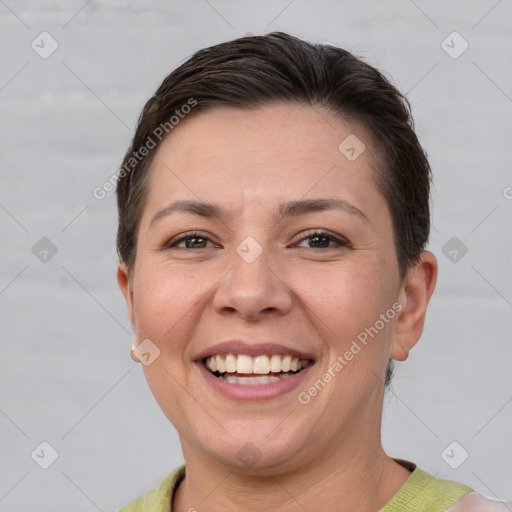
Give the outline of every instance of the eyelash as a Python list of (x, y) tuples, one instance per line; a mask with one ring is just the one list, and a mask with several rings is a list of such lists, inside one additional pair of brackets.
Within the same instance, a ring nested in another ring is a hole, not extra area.
[[(311, 238), (320, 237), (326, 238), (336, 243), (340, 247), (351, 247), (350, 243), (345, 239), (335, 236), (328, 231), (320, 230), (313, 230), (300, 239), (298, 243)], [(194, 231), (186, 233), (176, 240), (171, 239), (163, 248), (168, 249), (174, 248), (180, 243), (187, 240), (197, 238), (209, 241), (211, 241), (210, 239), (199, 232)], [(321, 247), (318, 249), (331, 249), (336, 247)], [(192, 249), (190, 248), (182, 247), (182, 249)], [(198, 249), (205, 249), (203, 246)], [(312, 249), (315, 247), (306, 247)]]

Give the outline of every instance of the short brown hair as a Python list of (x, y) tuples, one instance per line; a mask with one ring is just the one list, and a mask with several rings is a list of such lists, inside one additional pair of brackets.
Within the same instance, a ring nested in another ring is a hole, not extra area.
[[(132, 270), (135, 262), (137, 234), (148, 188), (150, 166), (154, 155), (164, 137), (154, 137), (160, 126), (167, 126), (166, 135), (175, 126), (169, 121), (186, 105), (195, 104), (191, 115), (217, 107), (228, 106), (249, 109), (278, 102), (304, 104), (324, 107), (344, 119), (352, 120), (363, 126), (372, 137), (382, 158), (376, 177), (376, 185), (385, 198), (391, 213), (400, 278), (405, 277), (408, 269), (416, 264), (428, 241), (430, 229), (430, 194), (431, 172), (427, 157), (416, 136), (409, 102), (379, 71), (344, 49), (329, 45), (313, 44), (281, 32), (276, 32), (261, 36), (244, 37), (199, 50), (187, 61), (169, 74), (143, 108), (132, 143), (125, 156), (117, 183), (118, 226), (117, 241), (118, 257)], [(149, 139), (155, 143), (145, 157), (138, 154), (139, 149), (148, 146)], [(392, 365), (388, 365), (386, 384), (391, 379)]]

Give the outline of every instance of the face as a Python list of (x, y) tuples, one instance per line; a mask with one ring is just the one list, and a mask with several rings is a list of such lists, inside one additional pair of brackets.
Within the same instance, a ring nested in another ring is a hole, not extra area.
[[(179, 432), (185, 454), (248, 471), (270, 467), (283, 470), (329, 456), (342, 446), (356, 450), (378, 439), (387, 359), (399, 353), (397, 328), (407, 295), (400, 281), (389, 208), (374, 183), (374, 167), (379, 164), (366, 131), (311, 106), (272, 105), (249, 111), (223, 107), (185, 119), (160, 146), (153, 161), (149, 190), (138, 233), (136, 263), (129, 283), (122, 264), (117, 275), (128, 306), (147, 381), (161, 408)], [(341, 153), (339, 146), (350, 134), (364, 143), (366, 148), (355, 160), (350, 147)], [(193, 201), (204, 205), (177, 206), (177, 202)]]

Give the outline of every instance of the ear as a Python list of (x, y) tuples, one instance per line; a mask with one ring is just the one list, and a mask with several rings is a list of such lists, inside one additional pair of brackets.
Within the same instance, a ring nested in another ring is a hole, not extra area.
[(420, 260), (414, 267), (409, 270), (401, 288), (399, 301), (403, 307), (398, 317), (395, 328), (391, 354), (392, 359), (403, 361), (407, 359), (409, 352), (419, 340), (422, 333), (428, 304), (436, 284), (438, 267), (435, 255), (428, 250), (421, 253)]
[(134, 311), (133, 294), (133, 289), (132, 280), (126, 264), (124, 262), (120, 262), (117, 269), (117, 278), (118, 284), (125, 298), (131, 323), (134, 330), (136, 333), (136, 323)]

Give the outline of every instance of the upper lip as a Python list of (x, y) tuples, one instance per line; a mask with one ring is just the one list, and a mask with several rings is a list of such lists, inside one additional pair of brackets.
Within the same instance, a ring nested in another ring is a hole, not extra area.
[(201, 360), (217, 354), (241, 354), (254, 356), (263, 355), (289, 355), (303, 359), (314, 360), (314, 357), (309, 353), (279, 344), (268, 341), (262, 342), (248, 342), (240, 340), (229, 340), (214, 344), (206, 348), (195, 356), (195, 360)]

